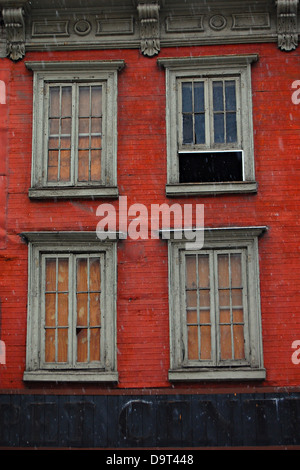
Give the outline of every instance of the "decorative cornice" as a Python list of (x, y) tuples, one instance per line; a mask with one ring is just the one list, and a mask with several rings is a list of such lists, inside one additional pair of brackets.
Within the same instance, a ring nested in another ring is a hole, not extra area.
[(7, 43), (6, 48), (6, 55), (14, 61), (16, 61), (23, 58), (25, 54), (25, 32), (24, 11), (22, 7), (16, 8), (3, 8), (2, 13), (4, 23), (6, 32)]
[(275, 42), (282, 51), (293, 51), (298, 45), (299, 24), (297, 20), (299, 0), (246, 0), (242, 2), (235, 0), (207, 0), (203, 3), (192, 0), (117, 0), (89, 0), (90, 8), (84, 8), (81, 0), (72, 0), (73, 8), (66, 6), (64, 0), (0, 0), (0, 53), (0, 57), (8, 57), (15, 61), (23, 58), (26, 51), (74, 50), (138, 48), (145, 57), (152, 57), (158, 54), (163, 47), (192, 46), (222, 44), (235, 44)]
[(157, 54), (160, 50), (159, 25), (159, 15), (160, 5), (156, 2), (152, 3), (138, 3), (137, 8), (140, 25), (141, 49), (142, 53), (147, 56), (151, 57)]
[(277, 18), (278, 40), (278, 46), (281, 50), (286, 51), (290, 51), (295, 49), (298, 45), (297, 15), (297, 12), (299, 0), (276, 0), (277, 10)]

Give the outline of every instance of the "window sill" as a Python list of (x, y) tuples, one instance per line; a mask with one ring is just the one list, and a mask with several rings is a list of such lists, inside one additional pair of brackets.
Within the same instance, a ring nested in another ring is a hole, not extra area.
[(101, 371), (93, 371), (89, 370), (83, 371), (82, 370), (78, 371), (70, 370), (72, 371), (60, 371), (39, 370), (35, 371), (25, 371), (23, 377), (23, 381), (44, 382), (118, 382), (118, 373), (113, 371), (109, 372)]
[(117, 198), (119, 195), (117, 186), (105, 187), (106, 186), (99, 187), (69, 187), (61, 188), (63, 187), (40, 188), (29, 188), (29, 199), (52, 199), (61, 198), (59, 199), (68, 198), (90, 198), (94, 199), (99, 198)]
[(193, 370), (187, 369), (169, 370), (169, 381), (207, 381), (230, 380), (264, 380), (266, 377), (266, 370), (262, 368), (258, 369), (240, 368), (212, 369), (198, 369)]
[(257, 183), (254, 181), (245, 181), (245, 182), (211, 183), (199, 183), (167, 184), (166, 187), (166, 196), (172, 197), (181, 196), (206, 195), (230, 194), (243, 193), (252, 193), (252, 194), (257, 192)]

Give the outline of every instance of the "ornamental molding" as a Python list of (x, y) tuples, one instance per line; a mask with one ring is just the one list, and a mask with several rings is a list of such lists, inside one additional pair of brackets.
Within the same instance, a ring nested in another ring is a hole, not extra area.
[(160, 39), (159, 35), (160, 25), (160, 18), (159, 14), (160, 6), (158, 3), (138, 3), (137, 8), (140, 26), (141, 46), (141, 50), (144, 55), (151, 57), (159, 53), (160, 49)]
[(299, 0), (233, 0), (208, 0), (201, 2), (194, 0), (122, 0), (89, 0), (90, 8), (82, 7), (82, 0), (72, 0), (73, 7), (67, 8), (65, 0), (0, 0), (0, 57), (8, 57), (15, 62), (22, 59), (27, 51), (40, 51), (122, 49), (128, 48), (140, 50), (142, 55), (149, 58), (158, 55), (163, 47), (194, 46), (261, 43), (277, 43), (279, 49), (286, 52), (294, 50), (298, 46), (299, 24)]
[(297, 12), (298, 8), (299, 0), (276, 0), (277, 10), (277, 17), (278, 39), (278, 47), (283, 51), (291, 51), (297, 48), (298, 44)]
[(16, 8), (3, 8), (2, 13), (3, 20), (6, 34), (6, 55), (14, 61), (21, 59), (25, 56), (25, 30), (24, 11), (22, 7)]

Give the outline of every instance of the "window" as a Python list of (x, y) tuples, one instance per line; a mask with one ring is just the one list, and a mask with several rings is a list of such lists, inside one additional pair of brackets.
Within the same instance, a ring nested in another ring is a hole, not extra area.
[(264, 231), (264, 227), (252, 227), (248, 228), (212, 229), (205, 232), (205, 244), (202, 250), (189, 249), (184, 240), (170, 239), (169, 244), (170, 284), (169, 283), (171, 340), (171, 361), (170, 380), (217, 380), (224, 379), (237, 380), (265, 378), (262, 353), (259, 284), (258, 247), (258, 238)]
[(57, 197), (113, 197), (118, 195), (116, 174), (117, 142), (117, 71), (123, 67), (123, 61), (111, 61), (107, 62), (26, 62), (27, 68), (34, 70), (34, 97), (32, 183), (29, 193), (32, 198)]
[(242, 56), (206, 57), (171, 59), (158, 59), (158, 63), (166, 67), (167, 107), (167, 140), (168, 174), (167, 195), (172, 196), (190, 194), (228, 193), (237, 192), (255, 192), (257, 184), (254, 180), (254, 168), (252, 116), (251, 75), (250, 65), (258, 56)]
[(117, 381), (116, 363), (115, 324), (116, 320), (115, 303), (116, 275), (116, 242), (97, 242), (95, 234), (87, 233), (72, 234), (63, 232), (55, 235), (47, 233), (28, 233), (23, 235), (29, 242), (29, 282), (27, 360), (26, 370), (24, 380), (105, 381)]

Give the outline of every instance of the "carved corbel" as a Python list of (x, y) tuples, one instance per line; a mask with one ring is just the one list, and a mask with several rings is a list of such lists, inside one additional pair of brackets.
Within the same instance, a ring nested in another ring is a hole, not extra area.
[(160, 7), (158, 3), (154, 2), (155, 3), (138, 3), (137, 8), (140, 23), (141, 45), (141, 50), (144, 55), (151, 57), (156, 54), (160, 51), (159, 16), (159, 11)]
[(4, 23), (6, 32), (7, 45), (6, 54), (9, 57), (14, 61), (16, 61), (23, 58), (25, 54), (25, 32), (24, 11), (22, 7), (17, 8), (3, 8), (2, 13)]
[(290, 51), (295, 49), (298, 45), (297, 15), (297, 11), (299, 0), (276, 0), (277, 10), (277, 19), (278, 41), (278, 46), (281, 50), (286, 51)]

